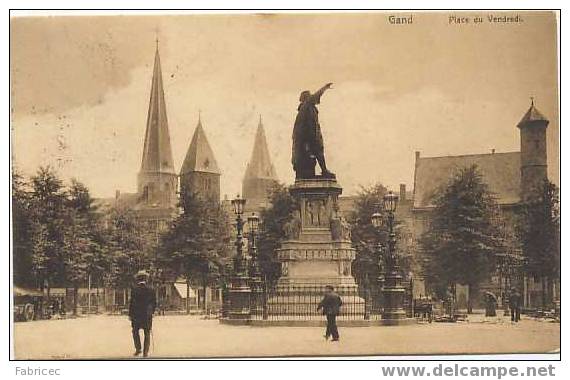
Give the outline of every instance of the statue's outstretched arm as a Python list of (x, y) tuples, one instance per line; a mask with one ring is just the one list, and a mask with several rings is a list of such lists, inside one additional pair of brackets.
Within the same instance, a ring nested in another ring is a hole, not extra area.
[(320, 103), (320, 99), (323, 94), (326, 90), (331, 89), (333, 83), (327, 83), (327, 84), (315, 92), (312, 96), (316, 104)]

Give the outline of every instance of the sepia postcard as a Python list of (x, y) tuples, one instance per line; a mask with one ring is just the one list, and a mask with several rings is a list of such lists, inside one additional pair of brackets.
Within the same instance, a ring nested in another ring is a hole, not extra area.
[[(185, 12), (15, 13), (10, 20), (11, 266), (12, 360), (111, 359), (281, 358), (437, 355), (560, 354), (561, 326), (559, 12), (555, 11), (441, 11)], [(16, 375), (47, 375), (22, 368)]]

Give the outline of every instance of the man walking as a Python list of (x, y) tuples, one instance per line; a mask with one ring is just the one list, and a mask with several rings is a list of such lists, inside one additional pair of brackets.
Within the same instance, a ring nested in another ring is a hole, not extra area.
[(332, 334), (332, 341), (339, 341), (339, 336), (338, 329), (336, 323), (336, 317), (340, 312), (340, 308), (342, 304), (342, 300), (338, 294), (334, 292), (334, 288), (328, 284), (326, 287), (326, 292), (323, 298), (317, 307), (317, 311), (322, 310), (323, 315), (326, 315), (327, 320), (327, 324), (325, 336), (326, 341)]
[(148, 278), (148, 274), (144, 271), (139, 271), (135, 277), (137, 285), (132, 289), (129, 307), (129, 317), (131, 321), (132, 332), (135, 348), (134, 356), (140, 355), (141, 351), (141, 342), (139, 332), (141, 328), (144, 332), (144, 347), (143, 356), (147, 358), (150, 345), (150, 335), (152, 328), (152, 319), (156, 306), (156, 301), (154, 291), (147, 286)]
[(519, 322), (520, 318), (521, 304), (521, 296), (517, 289), (513, 288), (509, 297), (509, 305), (511, 313), (511, 322)]

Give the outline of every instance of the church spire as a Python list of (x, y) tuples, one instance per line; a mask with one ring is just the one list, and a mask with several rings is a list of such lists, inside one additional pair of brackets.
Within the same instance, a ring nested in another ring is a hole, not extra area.
[(247, 206), (250, 211), (259, 211), (265, 208), (269, 205), (269, 198), (272, 190), (278, 181), (276, 173), (271, 161), (262, 119), (260, 115), (252, 153), (250, 160), (247, 166), (242, 185), (242, 193), (244, 198), (248, 199)]
[(261, 114), (259, 117), (259, 122), (254, 143), (254, 145), (251, 157), (247, 167), (244, 179), (266, 179), (277, 180), (277, 176), (273, 165), (270, 158), (264, 127), (262, 121)]
[(213, 151), (210, 146), (202, 125), (201, 117), (201, 113), (200, 111), (198, 122), (188, 150), (184, 160), (180, 174), (182, 175), (193, 172), (206, 172), (220, 175), (220, 172)]
[(162, 173), (175, 174), (167, 118), (162, 77), (159, 51), (157, 38), (153, 73), (150, 98), (148, 112), (144, 146), (140, 173)]
[(183, 163), (180, 175), (180, 186), (182, 202), (184, 204), (188, 196), (197, 196), (203, 199), (210, 199), (217, 203), (220, 199), (220, 178), (221, 174), (212, 150), (207, 139), (202, 123), (200, 111), (197, 125)]

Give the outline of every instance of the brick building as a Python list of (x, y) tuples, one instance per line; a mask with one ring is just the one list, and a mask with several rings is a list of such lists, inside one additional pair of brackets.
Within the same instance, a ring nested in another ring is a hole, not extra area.
[[(413, 199), (401, 203), (398, 212), (398, 217), (403, 220), (410, 234), (410, 246), (414, 251), (415, 261), (421, 264), (425, 259), (417, 242), (430, 223), (430, 213), (434, 208), (433, 199), (435, 193), (448, 182), (449, 178), (459, 169), (476, 164), (490, 190), (495, 195), (503, 225), (502, 231), (508, 246), (507, 255), (514, 261), (520, 260), (522, 256), (520, 245), (515, 236), (515, 211), (521, 201), (531, 199), (547, 177), (546, 129), (549, 122), (536, 108), (533, 102), (517, 126), (520, 132), (521, 150), (517, 152), (498, 153), (493, 150), (489, 153), (453, 156), (423, 157), (417, 151), (415, 161)], [(534, 307), (540, 303), (541, 284), (538, 278), (512, 278), (499, 272), (492, 274), (490, 283), (482, 285), (481, 290), (491, 290), (500, 296), (512, 285), (522, 287), (525, 307)], [(465, 307), (468, 296), (466, 287), (458, 286), (458, 306)], [(420, 269), (418, 273), (414, 273), (418, 286), (425, 287), (424, 274)], [(478, 296), (474, 295), (475, 302), (479, 300)]]

